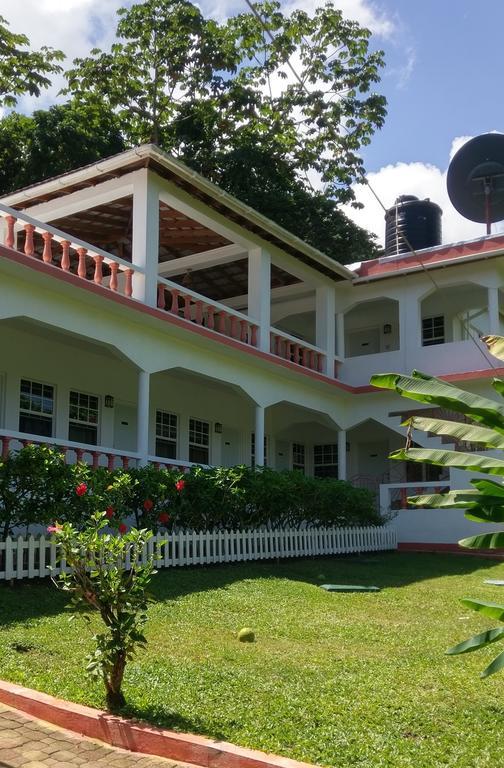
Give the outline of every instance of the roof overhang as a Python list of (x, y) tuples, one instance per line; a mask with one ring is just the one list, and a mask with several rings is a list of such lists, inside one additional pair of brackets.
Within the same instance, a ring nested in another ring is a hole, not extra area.
[(126, 174), (142, 168), (148, 168), (160, 176), (172, 182), (216, 211), (318, 271), (334, 280), (352, 280), (356, 275), (351, 270), (308, 244), (285, 229), (240, 201), (182, 163), (176, 160), (153, 144), (146, 144), (81, 168), (20, 190), (0, 198), (1, 203), (21, 210), (74, 192)]

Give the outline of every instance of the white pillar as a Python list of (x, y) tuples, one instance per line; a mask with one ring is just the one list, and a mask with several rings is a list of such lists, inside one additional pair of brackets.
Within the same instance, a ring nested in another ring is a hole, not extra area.
[(138, 388), (137, 421), (137, 452), (139, 456), (139, 466), (145, 466), (148, 464), (149, 448), (149, 433), (150, 411), (150, 374), (142, 370), (139, 371)]
[(405, 371), (412, 370), (417, 364), (418, 350), (421, 346), (422, 342), (421, 333), (421, 304), (416, 292), (409, 295), (407, 293), (400, 299), (399, 308), (399, 331), (400, 349), (402, 353), (403, 366)]
[(255, 467), (264, 466), (264, 459), (265, 461), (264, 450), (265, 424), (265, 408), (256, 404), (255, 411)]
[(338, 357), (343, 360), (345, 356), (345, 314), (341, 312), (336, 315), (336, 324), (337, 342), (336, 349)]
[(493, 335), (498, 335), (500, 331), (499, 302), (499, 291), (498, 287), (488, 287), (488, 303), (489, 325), (489, 332)]
[(151, 173), (146, 169), (141, 169), (135, 177), (133, 185), (132, 247), (132, 264), (144, 269), (144, 274), (134, 273), (133, 280), (133, 297), (153, 307), (157, 307), (157, 287), (159, 248), (159, 195), (157, 187)]
[(261, 248), (254, 248), (249, 251), (248, 256), (248, 315), (257, 322), (259, 327), (258, 340), (258, 348), (265, 352), (270, 352), (270, 331), (271, 319), (270, 314), (271, 292), (270, 288), (271, 282), (271, 259), (269, 254)]
[(334, 376), (334, 361), (336, 345), (335, 314), (335, 291), (333, 286), (322, 285), (316, 288), (316, 346), (324, 350), (325, 354), (323, 373), (329, 376)]
[(347, 436), (346, 430), (339, 429), (338, 434), (338, 480), (347, 480), (347, 454), (346, 450)]

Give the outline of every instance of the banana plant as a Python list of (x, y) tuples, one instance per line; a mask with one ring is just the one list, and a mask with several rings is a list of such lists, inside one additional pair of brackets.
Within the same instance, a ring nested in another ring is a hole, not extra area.
[[(406, 420), (403, 425), (409, 427), (406, 448), (391, 453), (390, 458), (456, 468), (497, 477), (471, 480), (472, 489), (460, 490), (408, 497), (408, 502), (414, 506), (426, 508), (464, 508), (466, 519), (482, 523), (504, 523), (504, 460), (493, 456), (455, 450), (410, 448), (412, 430), (418, 429), (428, 433), (452, 438), (454, 442), (462, 441), (474, 444), (475, 450), (494, 451), (504, 450), (504, 405), (495, 400), (471, 393), (425, 373), (414, 370), (410, 376), (394, 373), (374, 375), (370, 382), (375, 387), (397, 391), (401, 396), (463, 415), (465, 422), (430, 417), (414, 416)], [(446, 653), (452, 655), (472, 652), (504, 639), (504, 626), (478, 634), (449, 649)], [(469, 549), (491, 549), (504, 548), (504, 530), (461, 539), (458, 544)], [(463, 606), (504, 623), (504, 605), (463, 598)], [(482, 339), (493, 356), (504, 361), (504, 337), (491, 335)], [(484, 678), (504, 668), (504, 650), (489, 665), (480, 675)], [(493, 389), (504, 398), (504, 380), (496, 377), (492, 382)]]

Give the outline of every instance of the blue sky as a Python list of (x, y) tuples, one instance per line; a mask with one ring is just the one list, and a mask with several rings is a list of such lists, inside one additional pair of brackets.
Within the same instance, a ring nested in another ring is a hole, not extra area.
[[(357, 0), (333, 0), (347, 17), (355, 19), (373, 31), (372, 45), (386, 50), (386, 67), (378, 89), (388, 98), (388, 116), (382, 130), (375, 135), (370, 146), (362, 152), (370, 180), (386, 205), (391, 205), (399, 194), (409, 193), (435, 200), (443, 209), (443, 241), (449, 242), (483, 235), (482, 227), (464, 220), (453, 210), (446, 194), (445, 176), (451, 153), (469, 137), (492, 130), (504, 131), (504, 101), (500, 84), (503, 54), (504, 0)], [(116, 11), (126, 0), (0, 0), (0, 13), (10, 21), (13, 30), (26, 32), (35, 47), (45, 44), (64, 49), (70, 59), (85, 55), (94, 44), (105, 49), (111, 43), (116, 23)], [(359, 187), (354, 191), (364, 210), (344, 209), (356, 222), (383, 236), (383, 213), (367, 189)], [(199, 0), (204, 12), (221, 18), (246, 9), (245, 0)], [(26, 111), (50, 105), (61, 83), (36, 103), (29, 99), (19, 106)], [(302, 8), (311, 12), (319, 0), (282, 0), (283, 9)]]

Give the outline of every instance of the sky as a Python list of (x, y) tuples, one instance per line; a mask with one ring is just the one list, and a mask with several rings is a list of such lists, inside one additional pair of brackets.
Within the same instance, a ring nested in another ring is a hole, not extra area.
[[(372, 32), (372, 47), (385, 50), (386, 66), (376, 90), (388, 97), (388, 114), (385, 124), (362, 154), (369, 181), (387, 208), (399, 194), (412, 194), (433, 200), (443, 208), (443, 242), (452, 242), (484, 235), (483, 225), (464, 220), (453, 208), (446, 193), (446, 171), (453, 153), (470, 137), (490, 131), (504, 131), (504, 101), (500, 86), (502, 63), (502, 31), (504, 27), (504, 0), (333, 0), (346, 16), (370, 28)], [(116, 22), (115, 11), (126, 3), (122, 0), (0, 0), (0, 14), (8, 20), (13, 31), (26, 33), (33, 47), (48, 45), (64, 50), (70, 60), (85, 55), (93, 45), (105, 49), (113, 39)], [(365, 186), (355, 187), (356, 199), (364, 205), (360, 211), (346, 206), (345, 212), (359, 224), (375, 232), (382, 243), (384, 231), (383, 211)], [(221, 18), (247, 8), (243, 0), (199, 0), (204, 13)], [(46, 107), (55, 101), (60, 83), (56, 83), (39, 101), (23, 100), (18, 107), (23, 111)], [(298, 7), (310, 11), (318, 4), (316, 0), (283, 0), (284, 11)]]

